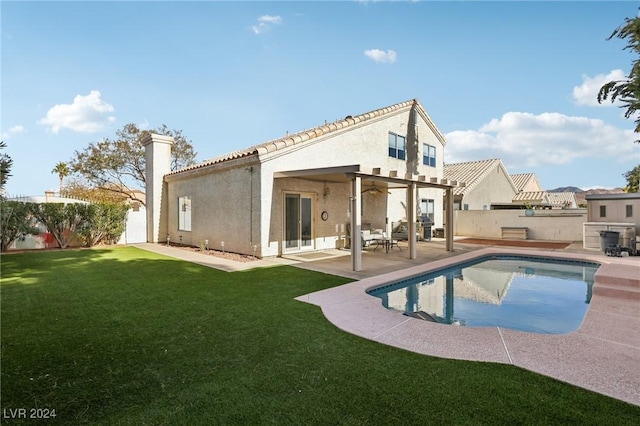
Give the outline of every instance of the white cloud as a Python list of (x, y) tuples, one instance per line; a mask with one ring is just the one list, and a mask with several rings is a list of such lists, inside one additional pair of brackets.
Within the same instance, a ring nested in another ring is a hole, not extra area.
[(263, 33), (271, 28), (271, 25), (278, 25), (282, 23), (283, 19), (279, 16), (263, 15), (257, 19), (259, 24), (251, 26), (252, 31), (256, 34), (260, 34)]
[(7, 130), (7, 131), (1, 133), (1, 134), (2, 139), (9, 139), (12, 135), (26, 133), (27, 131), (25, 127), (21, 125), (15, 125)]
[(627, 79), (623, 71), (619, 69), (615, 69), (607, 74), (599, 74), (593, 77), (586, 75), (582, 76), (583, 81), (581, 85), (574, 87), (572, 94), (574, 101), (577, 105), (596, 106), (609, 106), (613, 105), (609, 100), (605, 101), (600, 104), (597, 101), (597, 95), (601, 87), (605, 84), (611, 81), (618, 81)]
[(274, 24), (278, 24), (282, 23), (282, 19), (279, 15), (274, 16), (268, 15), (264, 15), (260, 17), (259, 16), (258, 21), (261, 22)]
[(102, 100), (100, 92), (96, 90), (92, 90), (87, 96), (77, 95), (72, 104), (59, 104), (54, 106), (48, 110), (46, 117), (41, 119), (38, 123), (48, 126), (53, 133), (58, 133), (61, 129), (66, 128), (78, 132), (83, 132), (88, 133), (102, 130), (107, 124), (115, 121), (115, 117), (108, 114), (114, 111), (113, 106)]
[(508, 168), (534, 167), (545, 165), (567, 165), (580, 158), (598, 158), (603, 160), (612, 159), (616, 161), (625, 161), (630, 157), (638, 155), (638, 145), (634, 143), (636, 136), (632, 130), (624, 130), (606, 124), (601, 120), (575, 116), (569, 116), (558, 113), (545, 113), (537, 115), (521, 112), (508, 112), (498, 119), (493, 119), (478, 130), (454, 131), (445, 135), (448, 141), (445, 151), (445, 162), (450, 163), (495, 158), (500, 158)]
[(389, 50), (385, 51), (378, 49), (365, 50), (364, 54), (371, 59), (376, 62), (383, 63), (394, 63), (397, 56), (395, 50)]

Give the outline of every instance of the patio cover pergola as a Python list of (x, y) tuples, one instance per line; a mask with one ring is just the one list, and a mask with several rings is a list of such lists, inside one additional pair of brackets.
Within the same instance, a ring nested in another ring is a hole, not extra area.
[(383, 176), (380, 168), (373, 168), (370, 172), (362, 171), (360, 165), (351, 165), (332, 167), (274, 172), (274, 178), (295, 178), (328, 182), (351, 183), (351, 214), (350, 218), (351, 232), (351, 255), (353, 271), (362, 271), (361, 217), (362, 211), (362, 192), (363, 183), (384, 182), (389, 189), (405, 188), (407, 192), (407, 209), (409, 259), (417, 259), (416, 215), (416, 194), (418, 188), (437, 188), (445, 191), (445, 208), (446, 214), (445, 221), (446, 251), (453, 251), (453, 189), (458, 186), (458, 182), (442, 179), (439, 183), (436, 178), (427, 179), (424, 175), (417, 175), (407, 174), (401, 178), (393, 169)]

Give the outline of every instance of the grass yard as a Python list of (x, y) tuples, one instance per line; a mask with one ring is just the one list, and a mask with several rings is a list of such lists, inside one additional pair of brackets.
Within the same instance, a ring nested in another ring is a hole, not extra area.
[[(432, 358), (389, 347), (342, 332), (326, 321), (318, 307), (293, 300), (296, 296), (348, 282), (343, 278), (283, 266), (230, 274), (128, 247), (123, 248), (59, 251), (3, 255), (1, 268), (1, 395), (3, 424), (195, 424), (252, 425), (265, 424), (376, 425), (399, 424), (639, 424), (640, 408), (512, 366)], [(7, 418), (18, 409), (55, 409), (56, 418), (45, 422)]]

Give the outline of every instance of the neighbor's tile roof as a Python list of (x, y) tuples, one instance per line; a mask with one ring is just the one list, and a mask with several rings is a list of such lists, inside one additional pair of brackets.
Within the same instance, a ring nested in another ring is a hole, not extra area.
[(454, 190), (454, 195), (463, 195), (468, 193), (492, 171), (501, 164), (501, 159), (494, 159), (448, 164), (444, 165), (443, 178), (467, 184), (463, 187), (456, 187)]
[(533, 191), (529, 192), (520, 192), (514, 196), (513, 201), (528, 201), (547, 204), (549, 203), (548, 197), (548, 193), (545, 191)]
[(419, 113), (441, 141), (445, 144), (445, 138), (435, 126), (416, 98), (407, 101), (379, 109), (355, 116), (348, 116), (343, 119), (299, 132), (292, 134), (244, 149), (224, 154), (204, 161), (204, 162), (175, 171), (169, 174), (175, 174), (188, 171), (231, 160), (254, 155), (260, 155), (305, 142), (312, 139), (380, 117), (390, 114), (399, 110), (410, 108), (415, 105)]
[(522, 173), (520, 174), (513, 174), (512, 173), (511, 178), (517, 190), (519, 191), (523, 190), (526, 186), (531, 180), (535, 180), (537, 181), (536, 177), (534, 173)]
[(574, 192), (549, 192), (548, 195), (548, 199), (550, 204), (560, 206), (564, 206), (568, 205), (570, 206), (577, 205), (577, 200)]

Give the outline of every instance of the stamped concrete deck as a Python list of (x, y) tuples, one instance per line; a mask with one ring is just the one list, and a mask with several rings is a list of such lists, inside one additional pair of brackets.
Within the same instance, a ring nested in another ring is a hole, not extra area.
[[(444, 251), (444, 242), (419, 243), (418, 259), (408, 260), (406, 250), (375, 253), (367, 251), (363, 256), (363, 272), (351, 272), (350, 257), (338, 252), (327, 252), (325, 256), (307, 259), (295, 256), (236, 265), (239, 269), (268, 266), (280, 263), (294, 264), (299, 267), (354, 278), (355, 282), (298, 297), (298, 300), (319, 306), (328, 320), (342, 330), (377, 342), (432, 356), (447, 358), (511, 364), (640, 406), (640, 257), (606, 257), (601, 252), (582, 250), (577, 244), (561, 250), (548, 250), (496, 247), (457, 243), (453, 253)], [(557, 257), (598, 262), (602, 265), (596, 274), (593, 295), (582, 325), (575, 332), (562, 335), (546, 335), (522, 332), (497, 327), (483, 328), (461, 327), (434, 323), (404, 316), (384, 308), (378, 299), (365, 293), (367, 289), (406, 277), (489, 254), (523, 254)], [(174, 248), (150, 244), (139, 247), (224, 270), (236, 270), (230, 262), (223, 259), (203, 259), (204, 255)]]

